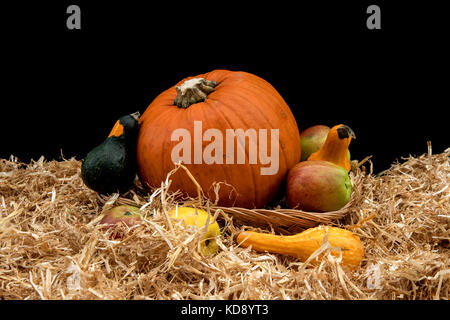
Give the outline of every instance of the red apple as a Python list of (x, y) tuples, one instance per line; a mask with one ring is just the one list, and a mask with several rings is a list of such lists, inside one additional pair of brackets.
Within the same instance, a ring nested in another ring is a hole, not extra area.
[[(140, 209), (136, 207), (128, 205), (121, 205), (110, 209), (105, 213), (103, 218), (100, 223), (101, 224), (105, 225), (104, 229), (107, 230), (107, 229), (116, 228), (119, 224), (123, 224), (129, 227), (138, 224), (141, 220), (141, 216)], [(118, 232), (113, 232), (112, 237), (116, 239), (124, 236)]]
[(310, 127), (301, 132), (300, 136), (301, 138), (301, 161), (305, 161), (310, 155), (320, 149), (320, 148), (324, 143), (330, 130), (329, 126), (323, 125), (317, 125)]
[(299, 163), (290, 170), (287, 177), (287, 196), (290, 207), (302, 210), (314, 212), (325, 212), (339, 210), (349, 201), (352, 187), (350, 178), (346, 170), (342, 167), (326, 161), (318, 160), (307, 160)]

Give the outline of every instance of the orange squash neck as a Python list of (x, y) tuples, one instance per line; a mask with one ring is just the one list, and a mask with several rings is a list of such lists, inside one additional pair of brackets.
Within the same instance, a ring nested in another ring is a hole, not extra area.
[(335, 132), (330, 131), (329, 135), (321, 148), (310, 156), (307, 160), (319, 160), (328, 161), (336, 164), (343, 167), (348, 171), (352, 170), (350, 161), (348, 157), (348, 149), (351, 139), (351, 137), (340, 139)]

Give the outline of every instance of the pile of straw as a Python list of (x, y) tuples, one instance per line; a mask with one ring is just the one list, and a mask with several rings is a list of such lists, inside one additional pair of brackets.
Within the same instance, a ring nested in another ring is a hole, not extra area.
[[(319, 265), (305, 264), (291, 257), (254, 251), (238, 247), (233, 239), (243, 226), (222, 210), (210, 209), (211, 214), (217, 218), (222, 230), (219, 253), (212, 257), (202, 257), (198, 251), (199, 240), (204, 230), (186, 229), (168, 219), (167, 211), (176, 205), (175, 195), (167, 192), (170, 178), (151, 194), (141, 193), (139, 187), (122, 196), (103, 197), (85, 187), (80, 177), (80, 162), (74, 159), (61, 161), (46, 161), (42, 158), (25, 165), (16, 159), (0, 160), (0, 299), (448, 299), (450, 287), (449, 225), (450, 219), (449, 157), (450, 148), (443, 153), (434, 155), (430, 153), (417, 157), (410, 157), (392, 165), (390, 169), (378, 175), (358, 169), (355, 174), (362, 181), (348, 214), (343, 218), (330, 224), (351, 230), (359, 236), (365, 245), (366, 256), (360, 269), (352, 271), (345, 268), (335, 256), (326, 254)], [(125, 231), (126, 235), (122, 240), (110, 240), (108, 232), (101, 229), (98, 223), (106, 209), (119, 204), (131, 204), (141, 207), (145, 217), (142, 224)], [(264, 232), (275, 232), (268, 227)]]

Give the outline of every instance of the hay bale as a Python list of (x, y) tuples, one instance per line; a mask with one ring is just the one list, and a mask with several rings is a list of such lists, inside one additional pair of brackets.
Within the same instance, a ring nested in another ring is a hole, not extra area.
[[(290, 257), (267, 253), (263, 254), (237, 247), (234, 237), (242, 226), (234, 225), (233, 217), (221, 210), (210, 212), (218, 217), (223, 235), (219, 241), (220, 251), (215, 257), (204, 258), (197, 249), (202, 230), (184, 230), (180, 224), (175, 224), (168, 219), (166, 211), (177, 204), (177, 194), (167, 193), (169, 180), (151, 194), (144, 193), (139, 187), (121, 196), (103, 197), (85, 187), (80, 177), (80, 162), (74, 159), (61, 161), (45, 161), (43, 157), (26, 165), (13, 158), (0, 160), (0, 299), (448, 299), (450, 287), (449, 227), (450, 217), (449, 160), (450, 149), (434, 156), (430, 152), (419, 157), (408, 157), (377, 176), (361, 170), (358, 174), (363, 175), (363, 182), (359, 189), (357, 202), (345, 217), (331, 224), (350, 229), (360, 237), (366, 247), (366, 256), (360, 270), (349, 271), (332, 254), (327, 254), (320, 264), (308, 265)], [(140, 205), (144, 214), (143, 223), (127, 231), (127, 236), (121, 240), (110, 240), (108, 232), (100, 229), (98, 224), (105, 209), (118, 204)]]

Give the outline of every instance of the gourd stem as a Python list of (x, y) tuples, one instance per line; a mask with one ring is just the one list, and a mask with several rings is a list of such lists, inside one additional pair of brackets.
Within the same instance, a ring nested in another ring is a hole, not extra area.
[(182, 85), (175, 87), (177, 94), (174, 103), (177, 107), (185, 109), (191, 105), (200, 102), (205, 101), (210, 93), (213, 92), (215, 87), (218, 83), (214, 81), (203, 79), (205, 78), (194, 78), (184, 82)]
[(139, 120), (140, 116), (140, 112), (138, 111), (129, 115), (131, 116), (137, 121)]

